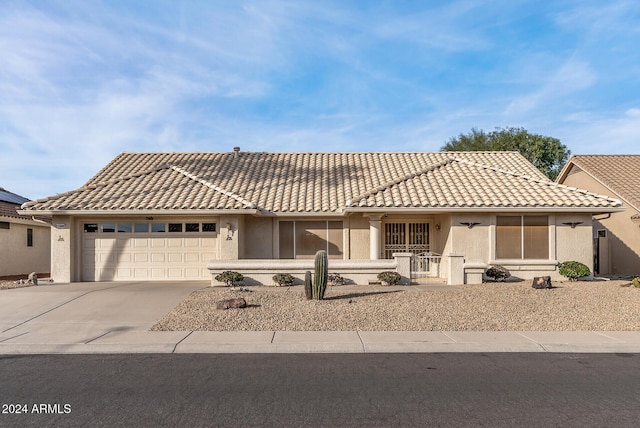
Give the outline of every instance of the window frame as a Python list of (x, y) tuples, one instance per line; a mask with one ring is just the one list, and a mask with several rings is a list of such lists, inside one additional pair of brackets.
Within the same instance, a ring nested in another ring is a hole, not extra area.
[[(296, 219), (283, 219), (278, 221), (278, 258), (289, 260), (312, 259), (313, 255), (298, 253), (298, 239), (301, 235), (298, 223), (324, 223), (324, 230), (325, 235), (324, 239), (327, 247), (323, 249), (327, 252), (329, 259), (338, 260), (344, 259), (345, 251), (344, 221), (331, 219), (315, 219), (311, 218), (307, 219), (298, 218)], [(282, 251), (283, 242), (280, 242), (284, 232), (283, 223), (291, 223), (290, 235), (292, 248), (286, 250), (286, 252)], [(331, 243), (338, 244), (331, 240), (331, 235), (336, 236), (336, 230), (340, 234), (338, 252), (331, 252)], [(335, 226), (339, 224), (339, 228), (331, 227), (331, 223), (337, 223)], [(287, 257), (283, 258), (284, 253)]]
[[(551, 230), (553, 226), (552, 217), (550, 214), (497, 214), (495, 222), (495, 230), (493, 234), (494, 242), (494, 255), (496, 261), (504, 260), (525, 261), (548, 260), (552, 260), (554, 253), (552, 245), (554, 245), (550, 235)], [(518, 238), (520, 246), (519, 251), (519, 257), (504, 257), (504, 255), (499, 256), (500, 250), (500, 240), (499, 236), (501, 233), (499, 229), (500, 218), (510, 218), (519, 218), (519, 236)], [(545, 228), (546, 256), (542, 257), (526, 257), (527, 249), (527, 245), (531, 238), (527, 238), (531, 233), (531, 229), (528, 236), (526, 226), (537, 226), (533, 224), (526, 225), (526, 218), (540, 218), (544, 217), (546, 219)]]

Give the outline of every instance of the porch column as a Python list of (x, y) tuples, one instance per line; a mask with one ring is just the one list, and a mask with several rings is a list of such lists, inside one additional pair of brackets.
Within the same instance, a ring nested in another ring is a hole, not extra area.
[(382, 213), (372, 213), (364, 215), (370, 219), (370, 260), (377, 260), (380, 258), (381, 240), (380, 225), (381, 227), (381, 218), (386, 214)]

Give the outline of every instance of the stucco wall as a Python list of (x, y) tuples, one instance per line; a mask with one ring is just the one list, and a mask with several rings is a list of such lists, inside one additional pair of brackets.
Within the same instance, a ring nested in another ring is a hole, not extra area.
[(350, 234), (349, 238), (350, 244), (350, 259), (361, 260), (368, 260), (370, 257), (369, 224), (369, 218), (362, 217), (362, 214), (355, 214), (349, 217)]
[(51, 276), (54, 281), (61, 283), (65, 283), (80, 280), (80, 275), (76, 270), (76, 260), (80, 260), (80, 255), (76, 253), (76, 240), (80, 239), (78, 231), (76, 229), (76, 223), (74, 218), (69, 216), (54, 216), (50, 233), (51, 245)]
[[(32, 272), (43, 273), (49, 273), (51, 268), (51, 244), (49, 227), (36, 222), (5, 217), (0, 217), (0, 221), (10, 222), (10, 229), (0, 229), (0, 276), (27, 275)], [(33, 247), (27, 247), (27, 229), (33, 229)]]
[(244, 237), (244, 258), (249, 259), (270, 259), (274, 258), (274, 248), (273, 241), (274, 237), (273, 224), (274, 220), (270, 218), (246, 216), (244, 223), (245, 230)]
[[(578, 261), (588, 266), (593, 273), (593, 251), (592, 222), (590, 214), (574, 214), (570, 215), (562, 214), (558, 214), (556, 218), (557, 259), (559, 263), (567, 261)], [(565, 223), (575, 223), (580, 221), (582, 224), (577, 225), (573, 228)]]
[[(605, 267), (605, 272), (618, 275), (640, 275), (640, 225), (632, 221), (631, 217), (640, 213), (629, 205), (625, 204), (626, 211), (607, 215), (596, 215), (593, 227), (593, 237), (596, 238), (598, 229), (606, 229), (609, 240), (609, 252), (608, 257), (610, 265)], [(619, 196), (584, 172), (574, 167), (562, 184), (570, 186), (585, 189), (595, 193), (607, 195), (618, 199)]]

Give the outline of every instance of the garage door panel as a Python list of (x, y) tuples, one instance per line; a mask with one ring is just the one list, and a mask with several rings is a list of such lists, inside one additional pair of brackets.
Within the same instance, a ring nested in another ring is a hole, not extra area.
[(152, 238), (150, 239), (151, 247), (156, 248), (162, 248), (166, 247), (165, 240), (161, 238), (156, 239)]
[(180, 253), (169, 253), (168, 256), (168, 262), (171, 263), (181, 263), (182, 261), (182, 254)]
[(188, 263), (197, 262), (201, 261), (200, 260), (200, 254), (198, 253), (186, 253), (184, 256), (184, 261)]
[(133, 247), (136, 248), (148, 248), (149, 246), (149, 240), (145, 238), (143, 239), (135, 238), (137, 239), (133, 239)]
[(151, 256), (151, 262), (154, 263), (161, 263), (165, 262), (166, 258), (166, 254), (164, 253), (152, 253)]
[(201, 243), (200, 245), (201, 240), (197, 238), (185, 238), (184, 241), (184, 246), (190, 248), (195, 248), (200, 247)]
[(184, 246), (183, 239), (179, 238), (168, 238), (167, 241), (167, 247), (174, 248), (181, 248)]
[(149, 260), (149, 254), (147, 253), (135, 253), (134, 256), (134, 262), (139, 263), (147, 263)]

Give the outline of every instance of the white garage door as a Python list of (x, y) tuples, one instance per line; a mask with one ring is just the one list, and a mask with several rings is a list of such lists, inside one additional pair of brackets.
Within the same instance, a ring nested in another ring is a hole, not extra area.
[(167, 280), (210, 280), (211, 275), (207, 268), (208, 262), (217, 257), (217, 234), (215, 222), (173, 222), (169, 223), (155, 222), (140, 223), (132, 222), (104, 222), (100, 223), (84, 223), (83, 228), (83, 246), (82, 251), (83, 281)]

